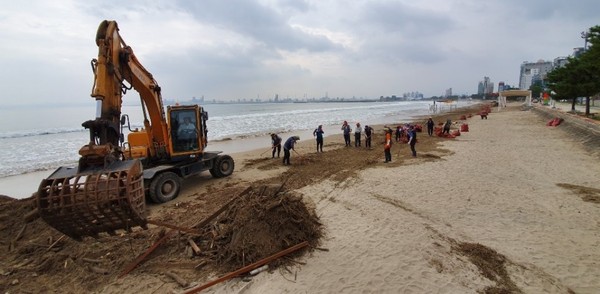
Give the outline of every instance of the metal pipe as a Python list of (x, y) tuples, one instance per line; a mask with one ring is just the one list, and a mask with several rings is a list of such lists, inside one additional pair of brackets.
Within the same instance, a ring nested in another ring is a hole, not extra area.
[(100, 99), (96, 100), (96, 118), (101, 118), (102, 110), (102, 100), (98, 100)]

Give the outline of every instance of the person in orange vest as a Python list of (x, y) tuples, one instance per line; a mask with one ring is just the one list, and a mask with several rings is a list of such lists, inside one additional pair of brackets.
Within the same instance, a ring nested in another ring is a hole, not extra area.
[(385, 129), (385, 136), (384, 149), (385, 159), (385, 163), (390, 162), (391, 162), (392, 158), (391, 157), (392, 135), (392, 129), (388, 127)]

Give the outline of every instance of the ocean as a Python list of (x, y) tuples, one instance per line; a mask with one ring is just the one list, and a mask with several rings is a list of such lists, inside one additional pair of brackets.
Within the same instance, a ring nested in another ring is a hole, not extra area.
[[(259, 103), (237, 104), (207, 104), (203, 105), (209, 116), (207, 123), (209, 146), (208, 150), (219, 150), (210, 147), (222, 147), (218, 142), (240, 142), (248, 139), (265, 137), (272, 132), (283, 134), (301, 132), (308, 134), (319, 125), (323, 125), (327, 135), (341, 133), (339, 127), (345, 119), (353, 125), (358, 121), (362, 125), (391, 123), (408, 121), (412, 118), (429, 114), (430, 101), (406, 101), (402, 102), (342, 102), (320, 103)], [(95, 117), (95, 103), (88, 103), (91, 105), (18, 107), (0, 108), (0, 175), (0, 179), (40, 171), (52, 171), (61, 166), (75, 166), (79, 157), (78, 150), (89, 141), (89, 132), (82, 127), (81, 123)], [(141, 105), (128, 105), (122, 107), (122, 114), (129, 114), (132, 128), (142, 126), (143, 118)], [(246, 151), (241, 144), (237, 144), (235, 151)], [(458, 107), (468, 104), (468, 101), (459, 101)], [(264, 144), (267, 148), (270, 143), (266, 139)], [(0, 186), (0, 194), (4, 193)]]

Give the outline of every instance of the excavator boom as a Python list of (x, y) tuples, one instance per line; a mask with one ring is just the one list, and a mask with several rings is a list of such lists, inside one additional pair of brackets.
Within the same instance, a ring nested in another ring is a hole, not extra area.
[(128, 89), (134, 88), (140, 95), (143, 105), (149, 114), (150, 120), (145, 115), (144, 128), (148, 138), (154, 148), (149, 148), (148, 155), (156, 157), (164, 153), (168, 135), (167, 126), (160, 93), (160, 88), (150, 73), (139, 63), (131, 48), (127, 46), (119, 34), (117, 23), (113, 21), (102, 21), (96, 35), (96, 43), (98, 47), (98, 58), (91, 61), (94, 74), (94, 83), (91, 96), (96, 100), (97, 108), (95, 119), (87, 121), (82, 124), (90, 133), (90, 142), (79, 150), (80, 158), (78, 168), (61, 167), (41, 182), (36, 198), (37, 206), (41, 216), (48, 224), (70, 237), (77, 240), (85, 236), (97, 237), (99, 233), (115, 234), (118, 229), (128, 231), (137, 226), (146, 227), (145, 194), (142, 162), (137, 159), (126, 159), (120, 146), (123, 139), (121, 131), (121, 115), (122, 97)]

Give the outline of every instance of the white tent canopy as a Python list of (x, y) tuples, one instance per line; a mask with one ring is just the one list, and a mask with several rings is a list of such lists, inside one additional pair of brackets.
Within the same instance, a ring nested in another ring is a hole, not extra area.
[(518, 97), (522, 96), (526, 97), (526, 104), (527, 106), (531, 106), (532, 101), (532, 92), (529, 90), (505, 90), (507, 91), (503, 91), (499, 92), (498, 101), (498, 103), (499, 111), (501, 107), (506, 107), (506, 98), (509, 97)]

